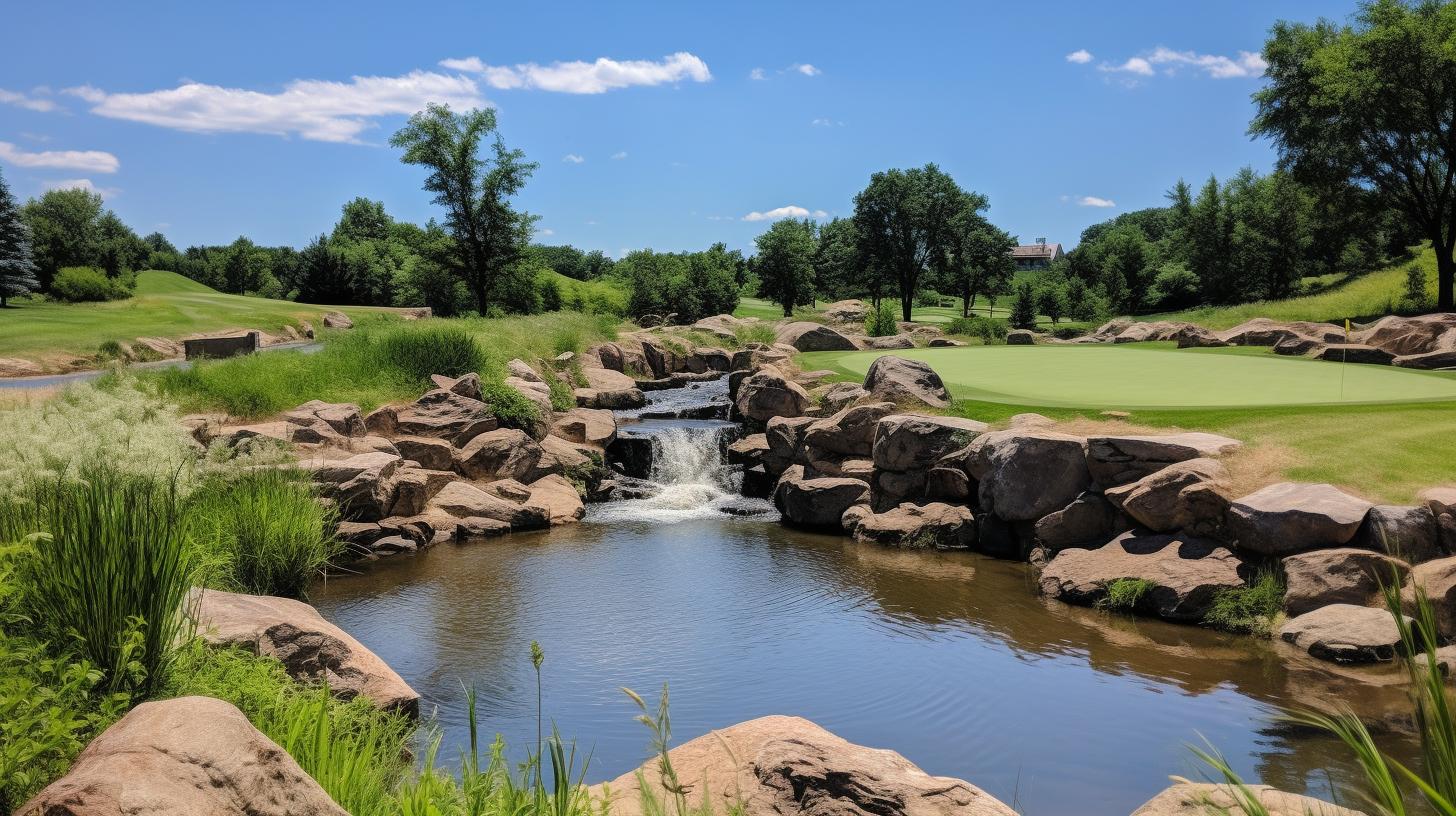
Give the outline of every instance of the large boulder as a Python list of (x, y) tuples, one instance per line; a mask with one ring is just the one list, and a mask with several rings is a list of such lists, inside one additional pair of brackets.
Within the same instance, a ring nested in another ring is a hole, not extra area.
[(527, 506), (543, 508), (550, 523), (555, 525), (575, 523), (585, 516), (585, 506), (576, 488), (562, 476), (554, 474), (542, 477), (529, 485), (530, 492), (525, 502)]
[(905, 405), (923, 405), (936, 408), (944, 408), (950, 404), (951, 397), (940, 377), (927, 363), (886, 354), (875, 360), (868, 369), (864, 382), (864, 388), (877, 399)]
[(869, 307), (861, 300), (852, 299), (839, 301), (826, 305), (821, 312), (826, 319), (836, 322), (851, 323), (861, 323), (866, 319)]
[(586, 408), (574, 408), (556, 419), (553, 424), (552, 430), (556, 435), (575, 443), (589, 445), (600, 448), (605, 448), (615, 440), (617, 432), (617, 424), (612, 411)]
[(1199, 458), (1171, 464), (1134, 482), (1106, 490), (1104, 495), (1112, 505), (1139, 523), (1156, 532), (1170, 532), (1181, 529), (1204, 535), (1216, 532), (1222, 527), (1227, 504), (1216, 491), (1195, 488), (1217, 485), (1227, 474), (1221, 463), (1211, 459)]
[(816, 420), (811, 417), (776, 417), (766, 422), (764, 435), (768, 451), (763, 461), (772, 473), (780, 473), (792, 464), (806, 464), (807, 460), (803, 447), (805, 432)]
[(1255, 318), (1233, 328), (1219, 332), (1217, 337), (1229, 345), (1246, 346), (1276, 346), (1279, 342), (1295, 337), (1307, 336), (1320, 338), (1326, 342), (1340, 342), (1343, 338), (1343, 331), (1338, 327), (1328, 324), (1301, 322), (1284, 323), (1265, 318)]
[(362, 415), (357, 405), (337, 403), (327, 403), (317, 400), (311, 400), (284, 414), (282, 419), (293, 424), (307, 426), (320, 422), (327, 426), (331, 431), (345, 437), (362, 437), (367, 433)]
[[(1179, 781), (1139, 807), (1131, 816), (1208, 816), (1212, 814), (1244, 815), (1242, 792), (1221, 784)], [(1253, 795), (1269, 816), (1366, 816), (1362, 812), (1331, 804), (1312, 797), (1280, 791), (1265, 785), (1245, 785), (1245, 790)]]
[(1434, 560), (1414, 566), (1411, 570), (1402, 594), (1407, 607), (1412, 609), (1417, 588), (1431, 602), (1439, 634), (1445, 638), (1456, 638), (1456, 556)]
[(104, 731), (78, 755), (65, 776), (52, 783), (16, 811), (17, 816), (113, 816), (117, 814), (145, 814), (149, 816), (348, 816), (281, 747), (257, 730), (237, 707), (218, 699), (193, 696), (141, 703)]
[(832, 328), (822, 324), (804, 321), (790, 323), (781, 327), (776, 334), (775, 342), (788, 345), (801, 352), (851, 350), (857, 348), (849, 338)]
[(1456, 552), (1456, 487), (1437, 487), (1424, 490), (1418, 496), (1418, 501), (1426, 506), (1432, 513), (1436, 521), (1440, 546), (1447, 552)]
[(543, 448), (525, 432), (510, 428), (503, 428), (478, 435), (455, 452), (453, 465), (455, 470), (470, 479), (499, 479), (510, 478), (525, 482), (532, 481), (545, 472), (539, 468), (543, 455)]
[(422, 513), (430, 500), (446, 485), (459, 478), (456, 474), (448, 470), (430, 469), (418, 467), (401, 468), (395, 477), (392, 499), (387, 515), (392, 516), (412, 516)]
[(1006, 342), (1007, 345), (1034, 345), (1036, 342), (1036, 336), (1034, 332), (1024, 329), (1015, 329), (1007, 333)]
[[(683, 780), (690, 811), (739, 813), (743, 816), (1015, 816), (1015, 811), (969, 783), (953, 778), (929, 776), (898, 753), (855, 745), (804, 719), (770, 715), (706, 734), (671, 750), (668, 755), (678, 779)], [(658, 761), (654, 758), (641, 768), (590, 790), (593, 797), (606, 797), (605, 806), (613, 816), (644, 816), (642, 783), (646, 781), (656, 798), (668, 798)]]
[(1348, 344), (1340, 343), (1331, 343), (1320, 348), (1314, 353), (1317, 359), (1334, 362), (1340, 362), (1382, 365), (1391, 365), (1395, 355), (1383, 349), (1363, 344), (1353, 343)]
[(1456, 313), (1435, 313), (1416, 317), (1386, 316), (1355, 332), (1351, 338), (1357, 342), (1377, 347), (1395, 355), (1406, 356), (1456, 350)]
[(854, 505), (865, 504), (869, 499), (869, 486), (861, 480), (849, 478), (826, 478), (806, 479), (787, 472), (776, 491), (784, 521), (796, 526), (815, 529), (838, 530), (845, 510)]
[(243, 646), (255, 654), (277, 658), (294, 679), (326, 682), (332, 694), (347, 699), (362, 697), (383, 709), (417, 714), (419, 695), (380, 658), (340, 628), (327, 621), (308, 603), (285, 598), (231, 593), (214, 590), (197, 590), (193, 595), (195, 620), (200, 635), (212, 645)]
[[(458, 446), (464, 444), (480, 434), (498, 428), (498, 423), (493, 413), (483, 401), (443, 389), (437, 389), (426, 393), (410, 405), (392, 409), (392, 415), (387, 419), (376, 419), (378, 426), (369, 424), (369, 430), (386, 436), (404, 435), (440, 438)], [(370, 417), (386, 416), (377, 411)]]
[(1091, 486), (1083, 438), (1048, 431), (1011, 429), (983, 434), (970, 444), (964, 464), (970, 476), (979, 482), (980, 509), (1010, 521), (1033, 521), (1064, 508)]
[(1350, 543), (1354, 546), (1386, 553), (1411, 563), (1418, 563), (1441, 557), (1447, 552), (1441, 545), (1437, 515), (1427, 506), (1378, 505), (1371, 508), (1356, 535)]
[(923, 505), (904, 503), (886, 512), (866, 514), (859, 519), (852, 532), (856, 540), (911, 548), (960, 549), (970, 547), (976, 540), (974, 518), (967, 507), (936, 502)]
[(514, 530), (538, 529), (550, 525), (549, 511), (544, 507), (520, 503), (487, 492), (467, 482), (457, 481), (446, 485), (431, 499), (427, 507), (427, 512), (438, 512), (457, 519), (469, 519), (480, 518), (507, 524)]
[(1090, 491), (1082, 494), (1062, 509), (1046, 515), (1036, 521), (1034, 529), (1037, 544), (1054, 552), (1076, 545), (1092, 545), (1105, 541), (1115, 533), (1119, 522), (1119, 513), (1103, 496)]
[(1232, 502), (1229, 509), (1229, 528), (1235, 543), (1241, 548), (1264, 555), (1282, 555), (1305, 550), (1343, 546), (1352, 540), (1373, 504), (1347, 494), (1328, 484), (1279, 483), (1266, 487)]
[(332, 500), (345, 518), (368, 521), (376, 520), (387, 514), (393, 502), (394, 483), (393, 476), (404, 463), (400, 456), (382, 452), (360, 453), (342, 460), (314, 460), (301, 463), (303, 467), (311, 471), (313, 480), (320, 485), (320, 492), (323, 497)]
[(1354, 548), (1335, 548), (1288, 556), (1282, 560), (1282, 568), (1286, 577), (1285, 612), (1292, 616), (1297, 616), (1321, 607), (1333, 604), (1369, 605), (1378, 600), (1381, 586), (1396, 586), (1403, 583), (1411, 568), (1406, 562), (1372, 551)]
[(815, 421), (806, 428), (803, 441), (805, 445), (838, 455), (864, 458), (871, 455), (878, 423), (895, 410), (894, 403), (876, 402), (847, 407), (826, 418)]
[(439, 438), (410, 436), (400, 436), (393, 441), (396, 450), (402, 458), (416, 463), (422, 468), (434, 470), (448, 470), (452, 468), (454, 449), (451, 444)]
[(1397, 622), (1389, 610), (1348, 604), (1334, 604), (1324, 606), (1289, 620), (1279, 629), (1279, 637), (1316, 658), (1341, 663), (1360, 663), (1385, 662), (1394, 660), (1401, 642)]
[(796, 417), (803, 415), (810, 404), (810, 398), (802, 387), (786, 378), (775, 368), (767, 367), (745, 378), (738, 388), (735, 404), (738, 413), (755, 422), (764, 423), (775, 416)]
[(1456, 349), (1448, 349), (1417, 354), (1398, 356), (1391, 361), (1394, 366), (1424, 370), (1451, 369), (1456, 368)]
[(1106, 489), (1138, 480), (1171, 464), (1197, 458), (1217, 458), (1232, 452), (1242, 446), (1239, 441), (1232, 438), (1201, 432), (1161, 435), (1109, 435), (1089, 437), (1087, 441), (1088, 468), (1096, 483)]
[(1194, 325), (1185, 322), (1169, 321), (1153, 321), (1149, 322), (1135, 322), (1128, 326), (1111, 339), (1113, 343), (1118, 344), (1141, 342), (1174, 340), (1184, 331)]
[(872, 448), (872, 459), (877, 468), (899, 472), (926, 470), (947, 454), (971, 443), (989, 428), (985, 423), (964, 418), (908, 413), (885, 416), (877, 423)]
[(1203, 619), (1220, 590), (1244, 587), (1243, 562), (1229, 550), (1206, 540), (1162, 534), (1139, 535), (1129, 531), (1097, 549), (1063, 549), (1044, 568), (1040, 577), (1040, 587), (1043, 594), (1075, 604), (1092, 605), (1106, 597), (1109, 583), (1123, 579), (1145, 580), (1153, 583), (1138, 607), (1170, 620), (1197, 621)]
[(1221, 347), (1229, 344), (1221, 339), (1212, 331), (1197, 325), (1189, 324), (1176, 332), (1172, 338), (1180, 349), (1189, 348)]

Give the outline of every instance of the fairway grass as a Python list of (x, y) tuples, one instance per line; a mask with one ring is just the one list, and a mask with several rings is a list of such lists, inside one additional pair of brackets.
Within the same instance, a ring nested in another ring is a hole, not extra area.
[[(1167, 343), (1116, 346), (1022, 347), (995, 346), (896, 351), (897, 355), (925, 361), (938, 371), (957, 400), (952, 413), (999, 424), (1018, 413), (1036, 411), (1085, 431), (1124, 432), (1142, 427), (1169, 430), (1198, 430), (1224, 434), (1247, 443), (1233, 470), (1250, 469), (1268, 479), (1327, 482), (1377, 502), (1410, 503), (1423, 488), (1456, 483), (1456, 458), (1450, 455), (1450, 437), (1456, 429), (1456, 375), (1286, 358), (1249, 348), (1175, 351)], [(845, 379), (859, 379), (879, 352), (817, 352), (797, 356), (802, 369), (832, 369)], [(1103, 410), (1129, 411), (1127, 421), (1108, 421)], [(1346, 399), (1338, 401), (1342, 368)]]
[(153, 270), (139, 273), (136, 294), (130, 298), (113, 302), (69, 304), (29, 298), (10, 301), (14, 306), (0, 311), (0, 357), (22, 358), (45, 364), (65, 362), (69, 357), (92, 355), (106, 341), (128, 342), (138, 337), (179, 338), (190, 334), (245, 329), (276, 332), (288, 325), (299, 326), (304, 320), (319, 326), (323, 312), (337, 310), (356, 317), (389, 310), (361, 307), (333, 307), (221, 293), (175, 273)]

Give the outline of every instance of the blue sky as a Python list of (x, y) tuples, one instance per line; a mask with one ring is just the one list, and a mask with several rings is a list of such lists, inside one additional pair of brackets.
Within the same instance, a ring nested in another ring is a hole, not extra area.
[(849, 215), (853, 196), (876, 170), (937, 162), (965, 187), (989, 195), (991, 219), (1029, 243), (1039, 237), (1072, 245), (1083, 226), (1129, 210), (1158, 204), (1173, 180), (1272, 165), (1272, 148), (1246, 136), (1265, 32), (1276, 19), (1346, 18), (1353, 0), (1221, 2), (634, 3), (284, 3), (16, 4), (7, 11), (7, 41), (0, 53), (0, 166), (22, 199), (57, 184), (90, 185), (140, 233), (160, 229), (178, 244), (223, 243), (243, 233), (262, 243), (301, 245), (336, 222), (341, 203), (358, 194), (380, 200), (398, 217), (421, 222), (438, 213), (420, 188), (421, 170), (402, 165), (386, 140), (412, 110), (432, 100), (497, 107), (504, 138), (541, 165), (519, 202), (541, 216), (539, 240), (619, 253), (635, 248), (694, 249), (718, 240), (746, 249), (778, 212)]

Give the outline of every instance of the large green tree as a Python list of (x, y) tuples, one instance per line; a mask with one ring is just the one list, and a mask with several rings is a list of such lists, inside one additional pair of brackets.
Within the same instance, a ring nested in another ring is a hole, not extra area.
[(42, 290), (49, 290), (50, 283), (60, 268), (71, 266), (96, 266), (99, 262), (100, 230), (99, 226), (103, 210), (102, 196), (80, 188), (53, 189), (25, 204), (21, 212), (32, 233), (33, 251)]
[(931, 270), (943, 270), (948, 262), (955, 218), (968, 206), (978, 211), (988, 206), (984, 196), (963, 191), (952, 178), (933, 164), (907, 170), (894, 169), (873, 174), (869, 185), (855, 197), (854, 222), (864, 254), (871, 263), (878, 264), (897, 284), (903, 319), (909, 321), (922, 277)]
[(30, 229), (21, 217), (17, 204), (2, 174), (0, 174), (0, 308), (5, 307), (9, 298), (25, 295), (39, 288), (40, 284), (36, 276), (37, 268), (32, 256)]
[(819, 297), (831, 301), (863, 294), (870, 295), (877, 307), (879, 298), (879, 288), (865, 287), (862, 272), (865, 266), (859, 254), (858, 238), (852, 220), (844, 218), (835, 218), (818, 226), (818, 239), (813, 261), (816, 291)]
[(1007, 291), (1015, 272), (1015, 263), (1010, 253), (1016, 245), (1018, 239), (988, 222), (980, 212), (971, 206), (967, 206), (954, 218), (948, 251), (949, 256), (944, 273), (937, 280), (943, 292), (953, 293), (962, 300), (962, 316), (969, 317), (977, 296), (993, 296)]
[[(435, 194), (434, 201), (446, 210), (445, 227), (455, 241), (448, 261), (470, 291), (482, 316), (488, 312), (500, 288), (509, 283), (507, 269), (521, 259), (529, 246), (534, 217), (515, 208), (511, 202), (538, 166), (525, 160), (524, 151), (507, 148), (498, 131), (494, 110), (472, 110), (458, 115), (444, 105), (432, 105), (415, 115), (390, 139), (393, 145), (404, 150), (401, 161), (428, 169), (424, 189)], [(482, 157), (482, 143), (490, 138), (490, 157)]]
[(1264, 47), (1269, 83), (1254, 95), (1259, 108), (1250, 131), (1274, 139), (1284, 165), (1312, 180), (1353, 179), (1370, 186), (1388, 203), (1416, 223), (1437, 254), (1438, 309), (1451, 312), (1456, 281), (1456, 109), (1456, 2), (1378, 0), (1361, 4), (1350, 26), (1323, 20), (1313, 25), (1279, 22)]
[(757, 252), (753, 267), (760, 281), (758, 294), (780, 305), (786, 318), (792, 315), (794, 307), (812, 303), (816, 296), (814, 259), (817, 246), (814, 221), (804, 220), (778, 220), (755, 239)]

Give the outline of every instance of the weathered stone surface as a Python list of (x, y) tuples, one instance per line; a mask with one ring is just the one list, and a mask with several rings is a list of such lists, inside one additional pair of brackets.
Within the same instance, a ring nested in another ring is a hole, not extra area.
[(1246, 346), (1274, 346), (1282, 341), (1293, 337), (1308, 336), (1320, 338), (1326, 342), (1340, 342), (1343, 338), (1343, 331), (1338, 327), (1328, 324), (1300, 322), (1283, 323), (1264, 318), (1255, 318), (1233, 328), (1218, 333), (1218, 338), (1231, 345)]
[(913, 339), (909, 334), (898, 334), (886, 336), (871, 338), (869, 342), (869, 348), (879, 350), (897, 350), (910, 349), (915, 347)]
[(981, 510), (1011, 521), (1034, 521), (1069, 504), (1091, 486), (1083, 438), (1048, 431), (1011, 429), (982, 434), (970, 444), (965, 461), (966, 470), (978, 483)]
[(580, 495), (574, 486), (561, 475), (548, 475), (537, 480), (529, 485), (530, 493), (525, 503), (530, 506), (543, 508), (551, 524), (556, 525), (578, 522), (585, 514), (585, 507)]
[[(1206, 816), (1219, 813), (1244, 814), (1240, 794), (1221, 784), (1180, 782), (1166, 789), (1133, 812), (1132, 816)], [(1366, 816), (1361, 812), (1331, 804), (1312, 797), (1280, 791), (1265, 785), (1246, 785), (1270, 816)]]
[(739, 386), (735, 404), (739, 413), (751, 420), (762, 423), (776, 416), (789, 417), (800, 417), (810, 405), (809, 395), (801, 386), (786, 379), (777, 369), (766, 368), (747, 377)]
[(18, 809), (17, 816), (113, 816), (117, 814), (145, 814), (149, 816), (348, 816), (286, 752), (251, 725), (246, 716), (230, 703), (207, 697), (184, 697), (139, 704), (95, 739), (78, 756), (67, 773)]
[(926, 473), (925, 494), (927, 499), (963, 504), (971, 497), (972, 486), (968, 475), (959, 467), (933, 467)]
[(1447, 369), (1456, 368), (1456, 349), (1449, 349), (1416, 354), (1397, 356), (1392, 360), (1392, 364), (1399, 367), (1427, 370)]
[[(1171, 464), (1135, 482), (1106, 490), (1104, 495), (1112, 505), (1151, 530), (1158, 532), (1170, 532), (1181, 529), (1217, 530), (1223, 523), (1223, 508), (1194, 501), (1184, 496), (1184, 491), (1193, 486), (1215, 484), (1225, 478), (1226, 472), (1222, 465), (1214, 459), (1199, 458)], [(1200, 518), (1207, 509), (1217, 514), (1214, 518)]]
[(820, 397), (821, 406), (827, 411), (836, 412), (858, 401), (869, 398), (870, 394), (856, 383), (834, 383), (827, 386)]
[(1217, 458), (1237, 450), (1243, 444), (1237, 440), (1209, 433), (1190, 432), (1164, 435), (1146, 435), (1094, 436), (1087, 439), (1088, 468), (1094, 480), (1104, 488), (1113, 487), (1137, 480), (1170, 464), (1197, 458)]
[(1310, 549), (1334, 547), (1347, 544), (1359, 529), (1372, 505), (1367, 501), (1348, 495), (1328, 484), (1278, 483), (1231, 502), (1228, 518), (1230, 531), (1239, 547), (1264, 555), (1281, 555)]
[(448, 470), (452, 467), (454, 448), (450, 443), (438, 438), (410, 436), (400, 436), (393, 441), (399, 456), (417, 463), (423, 468), (434, 470)]
[(636, 380), (620, 371), (607, 368), (585, 368), (583, 372), (590, 388), (600, 391), (616, 391), (632, 389), (636, 387)]
[(1290, 616), (1297, 616), (1321, 607), (1334, 604), (1370, 605), (1377, 600), (1381, 585), (1393, 586), (1403, 583), (1410, 570), (1409, 564), (1382, 554), (1363, 549), (1349, 548), (1334, 548), (1290, 556), (1281, 560), (1287, 586), (1283, 607)]
[(1117, 511), (1104, 497), (1092, 492), (1085, 492), (1062, 509), (1046, 515), (1035, 522), (1036, 542), (1054, 552), (1076, 545), (1094, 545), (1108, 540), (1115, 532), (1119, 520)]
[[(967, 782), (950, 778), (929, 776), (896, 752), (854, 745), (808, 721), (797, 717), (771, 716), (753, 720), (707, 734), (671, 750), (669, 756), (679, 779), (692, 781), (686, 792), (690, 809), (706, 804), (715, 812), (740, 812), (745, 816), (1016, 816), (1013, 810)], [(610, 791), (609, 808), (613, 816), (642, 816), (642, 794), (639, 776), (650, 784), (658, 797), (664, 796), (657, 761), (653, 761), (590, 792), (599, 797)]]
[(1405, 356), (1442, 351), (1456, 350), (1456, 313), (1434, 313), (1414, 317), (1386, 316), (1355, 332), (1351, 339), (1359, 343), (1377, 347), (1392, 354)]
[(549, 525), (549, 516), (544, 508), (521, 504), (493, 495), (467, 482), (459, 481), (445, 485), (428, 504), (428, 509), (461, 519), (484, 518), (508, 524), (515, 530), (537, 529)]
[(348, 329), (353, 327), (353, 322), (346, 314), (336, 311), (330, 311), (323, 314), (322, 321), (324, 327), (334, 329)]
[(1364, 364), (1387, 365), (1392, 363), (1394, 355), (1382, 349), (1367, 345), (1355, 343), (1346, 344), (1342, 343), (1332, 343), (1324, 346), (1315, 354), (1318, 359), (1334, 362), (1343, 362)]
[(1050, 561), (1041, 573), (1040, 586), (1044, 594), (1072, 603), (1090, 605), (1106, 596), (1108, 584), (1119, 579), (1138, 579), (1151, 581), (1154, 585), (1142, 600), (1146, 610), (1166, 619), (1186, 621), (1202, 620), (1219, 590), (1244, 586), (1241, 560), (1227, 549), (1205, 540), (1162, 534), (1139, 535), (1129, 532), (1096, 549), (1065, 548)]
[(398, 456), (385, 453), (363, 453), (341, 460), (316, 460), (302, 463), (305, 468), (311, 470), (313, 480), (320, 484), (320, 493), (326, 498), (333, 500), (344, 517), (353, 520), (372, 521), (387, 515), (393, 500), (393, 475), (401, 467), (403, 460)]
[(924, 405), (937, 408), (947, 407), (950, 403), (950, 395), (939, 375), (928, 365), (922, 362), (886, 354), (871, 364), (864, 381), (864, 388), (877, 399), (904, 405)]
[(413, 516), (423, 512), (430, 499), (434, 497), (443, 487), (459, 477), (455, 474), (447, 470), (411, 467), (400, 469), (393, 481), (393, 490), (392, 501), (388, 509), (388, 516)]
[(969, 345), (964, 341), (951, 338), (941, 337), (934, 337), (928, 341), (927, 346), (931, 348), (962, 347)]
[(488, 479), (511, 478), (528, 483), (543, 474), (539, 467), (543, 454), (541, 446), (526, 433), (517, 429), (503, 428), (479, 435), (456, 451), (453, 464), (455, 470), (470, 479)]
[(878, 423), (895, 410), (894, 403), (878, 402), (847, 407), (826, 418), (815, 421), (806, 428), (803, 441), (805, 445), (843, 456), (868, 457), (871, 453)]
[(791, 478), (791, 474), (787, 472), (778, 489), (777, 495), (785, 521), (797, 526), (822, 529), (839, 528), (844, 510), (853, 505), (866, 503), (869, 498), (869, 485), (859, 479), (841, 478), (821, 478), (815, 479)]
[(1446, 554), (1441, 545), (1436, 516), (1428, 506), (1377, 505), (1371, 508), (1350, 545), (1373, 550), (1395, 556), (1411, 563), (1418, 563), (1438, 558)]
[[(457, 378), (437, 374), (431, 375), (430, 379), (436, 388), (451, 392), (470, 399), (483, 400), (481, 380), (478, 374), (471, 372)], [(507, 367), (514, 376), (522, 376), (517, 371), (530, 375), (523, 378), (539, 381), (539, 377), (521, 360), (511, 360)]]
[(1129, 325), (1112, 338), (1113, 343), (1120, 344), (1140, 342), (1173, 340), (1183, 331), (1193, 324), (1175, 321), (1151, 321), (1149, 322), (1135, 322)]
[(1437, 487), (1424, 490), (1418, 496), (1418, 501), (1430, 509), (1435, 518), (1438, 531), (1438, 542), (1445, 552), (1456, 552), (1456, 487)]
[(961, 549), (969, 547), (975, 542), (975, 520), (967, 507), (937, 502), (922, 505), (905, 503), (885, 512), (866, 515), (859, 519), (852, 533), (856, 540), (904, 547), (946, 549)]
[(589, 446), (576, 444), (556, 436), (547, 436), (540, 441), (542, 455), (535, 470), (537, 475), (570, 473), (583, 475), (594, 467), (594, 456), (599, 458), (602, 452)]
[(298, 600), (195, 589), (193, 596), (198, 633), (211, 644), (243, 646), (256, 654), (277, 658), (295, 679), (326, 682), (332, 694), (347, 699), (361, 696), (381, 708), (417, 714), (419, 696), (384, 661), (341, 629), (326, 620), (311, 606)]
[(552, 416), (553, 410), (549, 386), (545, 383), (540, 381), (530, 381), (510, 375), (503, 380), (503, 385), (514, 390), (527, 400), (534, 405), (540, 416), (548, 418)]
[(894, 471), (927, 470), (945, 455), (970, 443), (989, 428), (986, 424), (975, 420), (961, 418), (908, 413), (886, 416), (877, 423), (872, 448), (872, 459), (877, 468)]
[(361, 437), (365, 435), (366, 429), (358, 407), (351, 404), (333, 404), (315, 400), (311, 400), (286, 413), (283, 418), (288, 422), (299, 425), (310, 425), (318, 421), (325, 423), (335, 433), (347, 437)]
[(1343, 604), (1324, 606), (1289, 620), (1279, 630), (1280, 638), (1317, 658), (1342, 663), (1363, 663), (1391, 661), (1395, 658), (1400, 641), (1399, 631), (1393, 615), (1386, 609)]
[(603, 390), (592, 388), (576, 388), (572, 393), (578, 407), (603, 410), (618, 410), (639, 408), (646, 404), (645, 394), (637, 387), (623, 389)]
[(392, 422), (382, 417), (373, 425), (366, 424), (372, 432), (388, 435), (396, 434), (431, 437), (444, 439), (455, 445), (463, 445), (481, 433), (493, 430), (499, 425), (486, 403), (443, 389), (437, 389), (427, 393), (411, 404), (394, 409)]
[(1172, 339), (1176, 341), (1178, 348), (1222, 347), (1229, 344), (1221, 339), (1213, 332), (1200, 326), (1190, 324), (1177, 331)]
[(1411, 570), (1401, 596), (1409, 609), (1413, 609), (1416, 588), (1420, 589), (1432, 605), (1439, 634), (1445, 638), (1456, 638), (1456, 556), (1432, 560), (1415, 566)]
[(763, 461), (772, 472), (781, 472), (791, 464), (806, 464), (807, 460), (803, 448), (804, 437), (808, 427), (818, 420), (811, 417), (775, 417), (767, 422), (764, 435), (769, 450)]
[(739, 438), (728, 445), (727, 452), (727, 460), (729, 464), (740, 464), (751, 467), (762, 463), (770, 448), (765, 434), (753, 434)]
[(1009, 332), (1006, 339), (1007, 345), (1034, 345), (1036, 336), (1033, 332), (1023, 329), (1016, 329)]
[(22, 377), (37, 376), (43, 374), (45, 370), (41, 365), (32, 361), (18, 358), (0, 358), (0, 377)]
[(833, 328), (822, 324), (804, 321), (788, 323), (781, 327), (776, 334), (775, 342), (790, 345), (800, 352), (845, 350), (854, 350), (855, 346), (851, 340)]
[(868, 315), (868, 305), (861, 300), (850, 299), (835, 302), (824, 307), (822, 313), (825, 318), (835, 322), (862, 323)]

